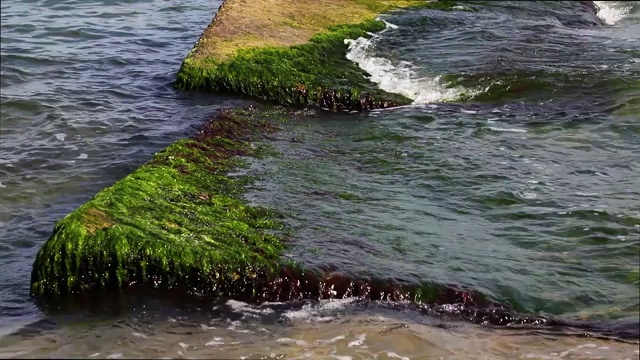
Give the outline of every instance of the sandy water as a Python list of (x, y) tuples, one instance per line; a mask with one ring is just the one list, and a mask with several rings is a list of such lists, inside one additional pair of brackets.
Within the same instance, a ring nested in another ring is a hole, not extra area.
[(638, 345), (590, 338), (559, 336), (553, 333), (538, 330), (524, 331), (520, 329), (491, 329), (481, 326), (424, 317), (417, 318), (412, 313), (372, 304), (366, 306), (356, 305), (354, 299), (332, 300), (292, 307), (284, 304), (266, 304), (258, 307), (235, 301), (228, 301), (208, 309), (178, 307), (155, 303), (148, 303), (125, 316), (112, 316), (83, 314), (82, 319), (51, 319), (46, 323), (35, 324), (0, 340), (0, 356), (18, 358), (57, 357), (90, 358), (195, 358), (278, 359), (547, 359), (638, 359)]

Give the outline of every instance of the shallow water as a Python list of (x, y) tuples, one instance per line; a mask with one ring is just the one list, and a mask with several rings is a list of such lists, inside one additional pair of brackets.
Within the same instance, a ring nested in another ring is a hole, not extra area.
[(206, 358), (273, 359), (456, 359), (638, 359), (637, 345), (590, 339), (563, 337), (542, 333), (528, 333), (518, 330), (491, 330), (466, 323), (447, 322), (424, 318), (417, 321), (406, 314), (391, 309), (354, 307), (349, 300), (332, 300), (291, 310), (275, 303), (255, 308), (243, 303), (230, 301), (211, 311), (199, 309), (174, 309), (169, 312), (149, 307), (125, 318), (106, 318), (94, 317), (59, 327), (49, 323), (50, 330), (36, 333), (25, 330), (21, 333), (0, 339), (0, 356), (25, 358), (48, 357), (119, 358)]
[[(413, 11), (385, 17), (390, 27), (374, 41), (359, 39), (352, 42), (350, 56), (389, 89), (414, 91), (415, 105), (360, 115), (315, 116), (287, 129), (278, 145), (284, 156), (266, 161), (263, 188), (254, 195), (257, 202), (291, 213), (300, 246), (291, 254), (320, 266), (328, 264), (351, 272), (466, 285), (528, 312), (579, 317), (627, 318), (638, 322), (638, 276), (640, 236), (640, 135), (638, 103), (640, 96), (640, 37), (619, 36), (618, 29), (599, 25), (600, 19), (571, 2), (545, 3), (498, 3), (475, 6), (478, 12)], [(496, 67), (488, 59), (490, 50), (511, 61)], [(422, 105), (426, 91), (439, 96), (440, 101)], [(526, 43), (535, 44), (539, 50), (517, 56)], [(451, 102), (452, 82), (460, 98), (470, 100)], [(441, 74), (453, 80), (435, 80)]]
[[(270, 141), (282, 155), (255, 162), (249, 171), (261, 178), (248, 193), (250, 201), (285, 211), (296, 235), (289, 255), (310, 265), (333, 266), (349, 273), (466, 285), (525, 312), (571, 319), (600, 319), (637, 329), (639, 321), (640, 183), (640, 8), (630, 3), (606, 3), (597, 17), (573, 2), (471, 2), (476, 12), (423, 10), (385, 15), (389, 28), (372, 40), (352, 39), (349, 57), (369, 72), (382, 87), (415, 98), (415, 105), (365, 114), (333, 114), (321, 111), (290, 123)], [(28, 299), (29, 276), (35, 252), (50, 234), (54, 223), (101, 189), (118, 180), (170, 142), (188, 134), (214, 110), (241, 101), (210, 95), (176, 92), (171, 85), (180, 63), (212, 16), (219, 3), (8, 1), (2, 3), (2, 80), (0, 146), (0, 336), (0, 357), (74, 356), (115, 357), (223, 357), (402, 358), (535, 358), (640, 358), (635, 344), (517, 331), (513, 333), (421, 315), (405, 307), (333, 301), (304, 306), (270, 305), (256, 309), (234, 302), (185, 309), (164, 303), (143, 303), (119, 314), (46, 316)], [(399, 324), (407, 325), (381, 336), (380, 332)]]

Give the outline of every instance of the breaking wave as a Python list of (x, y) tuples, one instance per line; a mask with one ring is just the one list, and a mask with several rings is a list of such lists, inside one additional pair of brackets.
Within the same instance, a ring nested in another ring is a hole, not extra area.
[(614, 25), (630, 13), (632, 7), (621, 2), (615, 1), (594, 1), (595, 5), (599, 8), (597, 14), (606, 24), (610, 25)]
[(382, 32), (375, 34), (370, 38), (346, 39), (344, 43), (349, 45), (349, 50), (347, 54), (348, 59), (358, 64), (360, 68), (366, 71), (371, 75), (370, 80), (375, 83), (382, 89), (389, 92), (401, 94), (413, 100), (413, 104), (423, 104), (439, 102), (453, 101), (463, 94), (465, 89), (461, 87), (451, 88), (446, 88), (440, 84), (440, 76), (432, 77), (419, 77), (414, 70), (414, 66), (411, 62), (402, 61), (395, 65), (386, 58), (375, 56), (375, 43), (383, 33), (398, 27), (385, 21), (387, 28)]

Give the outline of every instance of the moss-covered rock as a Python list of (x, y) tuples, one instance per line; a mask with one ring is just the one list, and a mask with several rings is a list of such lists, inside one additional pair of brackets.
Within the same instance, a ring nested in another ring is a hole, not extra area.
[(280, 215), (270, 210), (247, 204), (242, 197), (246, 177), (229, 177), (228, 172), (243, 164), (242, 157), (260, 155), (261, 149), (250, 142), (263, 133), (275, 130), (273, 118), (284, 115), (278, 111), (226, 110), (208, 123), (192, 138), (177, 141), (155, 155), (151, 160), (123, 179), (98, 193), (94, 198), (58, 222), (51, 237), (38, 252), (32, 271), (32, 294), (36, 297), (52, 298), (83, 293), (93, 293), (141, 286), (157, 289), (173, 289), (217, 296), (228, 296), (247, 300), (286, 299), (302, 297), (333, 297), (322, 289), (332, 288), (336, 296), (348, 294), (362, 296), (373, 287), (373, 298), (389, 296), (433, 302), (443, 288), (412, 287), (386, 282), (350, 279), (333, 271), (306, 270), (282, 257), (286, 244)]
[(230, 177), (228, 173), (243, 164), (243, 156), (259, 156), (263, 151), (252, 142), (263, 133), (274, 131), (273, 120), (285, 115), (278, 111), (237, 110), (225, 111), (204, 126), (196, 136), (171, 144), (130, 175), (98, 193), (94, 198), (58, 222), (52, 235), (37, 254), (32, 271), (31, 294), (45, 304), (67, 305), (87, 300), (91, 303), (121, 295), (167, 294), (186, 299), (193, 295), (203, 298), (223, 297), (252, 302), (355, 297), (365, 300), (384, 300), (399, 301), (427, 314), (457, 318), (484, 324), (502, 325), (523, 324), (546, 324), (547, 318), (519, 315), (510, 307), (495, 303), (481, 293), (458, 286), (430, 282), (410, 283), (390, 278), (354, 277), (335, 268), (308, 268), (283, 256), (287, 246), (285, 226), (281, 215), (268, 209), (247, 204), (242, 196), (247, 177)]
[(112, 289), (139, 283), (153, 284), (157, 287), (203, 288), (217, 292), (242, 292), (242, 281), (258, 276), (259, 272), (277, 269), (283, 247), (282, 241), (272, 232), (282, 228), (278, 215), (266, 209), (248, 206), (239, 198), (243, 181), (226, 176), (227, 172), (239, 164), (238, 155), (249, 155), (256, 152), (247, 141), (254, 133), (272, 130), (267, 122), (246, 114), (225, 112), (206, 125), (194, 138), (177, 141), (158, 153), (146, 164), (112, 186), (103, 190), (91, 200), (58, 222), (51, 237), (41, 248), (35, 261), (32, 276), (32, 295), (39, 296), (72, 294), (89, 290)]
[(242, 94), (288, 106), (315, 104), (325, 108), (363, 111), (372, 108), (384, 108), (410, 103), (411, 100), (401, 95), (386, 92), (367, 79), (368, 74), (346, 58), (347, 46), (343, 39), (369, 36), (368, 32), (381, 31), (385, 26), (382, 21), (371, 20), (360, 24), (332, 27), (330, 32), (318, 34), (307, 43), (286, 48), (278, 47), (268, 47), (240, 50), (232, 61), (207, 65), (186, 59), (177, 75), (177, 85), (182, 89), (202, 89), (225, 93)]
[(361, 37), (366, 37), (385, 28), (385, 23), (376, 19), (378, 15), (389, 10), (410, 7), (431, 7), (437, 9), (449, 9), (455, 6), (455, 1), (385, 0), (324, 0), (320, 1), (300, 0), (291, 9), (275, 0), (263, 0), (252, 5), (232, 0), (226, 0), (213, 21), (184, 61), (177, 75), (176, 86), (184, 90), (194, 89), (244, 95), (289, 106), (302, 106), (312, 104), (327, 108), (362, 111), (373, 108), (383, 108), (407, 104), (412, 101), (402, 95), (390, 93), (380, 89), (367, 78), (368, 74), (346, 58), (348, 46), (343, 40)]
[(258, 156), (262, 151), (251, 142), (263, 133), (275, 130), (273, 119), (285, 115), (277, 111), (236, 110), (224, 110), (192, 138), (177, 141), (158, 153), (148, 162), (128, 176), (100, 192), (91, 200), (58, 222), (52, 235), (39, 251), (33, 267), (31, 292), (36, 298), (52, 299), (122, 290), (127, 288), (169, 290), (213, 296), (225, 296), (250, 301), (284, 301), (301, 298), (326, 298), (356, 296), (371, 299), (409, 300), (429, 304), (460, 302), (474, 306), (492, 304), (485, 296), (464, 289), (428, 283), (408, 284), (386, 279), (355, 279), (335, 269), (308, 269), (283, 257), (286, 230), (279, 214), (267, 209), (246, 204), (242, 196), (247, 181), (245, 177), (230, 178), (228, 172), (242, 165), (242, 156)]

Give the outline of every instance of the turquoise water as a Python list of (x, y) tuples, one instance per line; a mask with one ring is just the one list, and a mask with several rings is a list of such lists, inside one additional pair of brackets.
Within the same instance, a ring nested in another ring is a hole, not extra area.
[[(282, 155), (255, 162), (250, 171), (261, 178), (247, 194), (250, 201), (284, 211), (295, 232), (290, 256), (310, 265), (335, 267), (349, 273), (465, 285), (522, 311), (564, 319), (606, 320), (609, 329), (618, 327), (637, 336), (640, 279), (640, 7), (631, 2), (611, 2), (596, 15), (580, 2), (504, 2), (464, 2), (475, 12), (420, 10), (385, 15), (389, 28), (372, 40), (352, 39), (349, 57), (369, 72), (381, 87), (415, 98), (414, 105), (364, 114), (316, 113), (289, 123), (271, 142)], [(120, 179), (168, 143), (189, 134), (217, 108), (244, 103), (236, 98), (174, 91), (171, 85), (180, 63), (210, 19), (217, 4), (201, 3), (20, 1), (2, 2), (2, 73), (0, 175), (0, 333), (8, 333), (34, 322), (45, 328), (48, 320), (28, 298), (29, 275), (36, 250), (48, 237), (55, 222), (103, 188)]]

